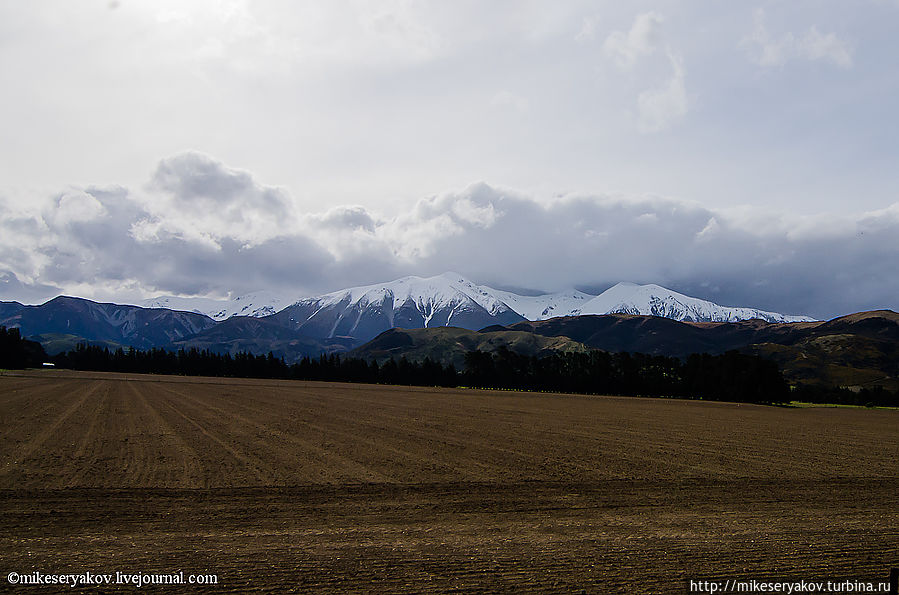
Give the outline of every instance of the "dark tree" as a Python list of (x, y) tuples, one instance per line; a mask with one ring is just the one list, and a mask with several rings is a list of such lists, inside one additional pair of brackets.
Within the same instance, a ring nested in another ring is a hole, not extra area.
[(22, 338), (18, 328), (8, 328), (0, 326), (0, 368), (22, 369), (32, 367), (40, 367), (47, 359), (46, 353), (39, 343)]

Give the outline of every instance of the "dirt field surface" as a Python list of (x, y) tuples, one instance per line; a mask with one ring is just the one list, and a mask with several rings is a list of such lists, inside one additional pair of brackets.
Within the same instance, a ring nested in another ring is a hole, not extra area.
[(319, 383), (79, 373), (60, 371), (6, 372), (0, 382), (0, 589), (27, 592), (73, 591), (63, 587), (12, 587), (6, 573), (201, 573), (218, 575), (212, 592), (506, 592), (685, 593), (688, 579), (843, 577), (885, 579), (891, 566), (899, 566), (899, 411), (821, 408), (790, 409), (726, 403)]

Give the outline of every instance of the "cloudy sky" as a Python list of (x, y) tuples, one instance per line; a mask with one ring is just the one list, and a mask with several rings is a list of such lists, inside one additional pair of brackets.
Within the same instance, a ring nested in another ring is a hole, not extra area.
[(865, 309), (899, 307), (899, 4), (896, 0), (727, 2), (662, 0), (649, 2), (487, 0), (419, 1), (38, 0), (0, 3), (0, 299), (37, 303), (60, 293), (125, 302), (158, 295), (225, 297), (262, 289), (301, 296), (413, 274), (430, 275), (453, 270), (485, 285), (547, 291), (572, 287), (597, 292), (620, 280), (658, 284), (718, 302), (824, 317)]

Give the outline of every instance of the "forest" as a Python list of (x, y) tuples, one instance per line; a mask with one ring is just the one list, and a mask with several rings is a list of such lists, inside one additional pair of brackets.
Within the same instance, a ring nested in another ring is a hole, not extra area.
[(75, 350), (54, 357), (56, 365), (63, 368), (120, 372), (288, 379), (424, 386), (465, 387), (511, 390), (666, 397), (763, 403), (783, 403), (791, 400), (790, 389), (774, 362), (756, 356), (730, 352), (720, 355), (696, 354), (683, 361), (672, 357), (597, 351), (587, 353), (556, 353), (543, 357), (523, 356), (505, 348), (493, 353), (478, 351), (467, 352), (463, 370), (431, 360), (390, 359), (383, 363), (333, 354), (303, 359), (291, 365), (273, 355), (223, 354), (194, 349), (176, 351), (124, 349), (111, 350), (96, 346), (80, 345)]

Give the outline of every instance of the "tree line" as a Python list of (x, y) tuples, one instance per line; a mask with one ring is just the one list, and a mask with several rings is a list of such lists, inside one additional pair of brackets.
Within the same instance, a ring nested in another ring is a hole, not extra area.
[(470, 352), (466, 355), (465, 380), (476, 386), (562, 392), (686, 398), (709, 400), (723, 400), (756, 403), (784, 403), (790, 400), (790, 390), (775, 362), (756, 356), (730, 351), (720, 355), (694, 354), (683, 361), (674, 357), (623, 352), (613, 353), (595, 350), (587, 353), (555, 353), (540, 358), (525, 356), (501, 347), (496, 353)]
[(58, 367), (77, 370), (173, 375), (231, 377), (252, 378), (289, 378), (289, 367), (282, 358), (275, 357), (271, 352), (267, 355), (256, 355), (246, 352), (239, 352), (234, 355), (193, 348), (174, 351), (157, 348), (142, 350), (131, 347), (127, 349), (119, 348), (112, 350), (106, 347), (81, 343), (72, 350), (50, 358)]
[(403, 385), (457, 387), (664, 397), (761, 403), (783, 403), (791, 401), (887, 406), (899, 406), (899, 394), (879, 387), (854, 391), (843, 388), (801, 385), (791, 389), (775, 363), (759, 356), (730, 351), (720, 355), (694, 354), (682, 360), (674, 357), (622, 352), (554, 353), (541, 357), (521, 355), (503, 347), (494, 352), (471, 351), (466, 354), (462, 370), (427, 358), (420, 362), (403, 357), (379, 362), (335, 354), (306, 357), (291, 365), (273, 354), (259, 355), (243, 352), (232, 355), (193, 348), (170, 351), (163, 349), (114, 349), (81, 343), (73, 350), (48, 358), (40, 344), (22, 338), (18, 329), (0, 328), (0, 368), (39, 367), (43, 361), (53, 361), (58, 367), (79, 370), (186, 375), (311, 380)]
[(173, 352), (160, 349), (112, 349), (82, 344), (75, 349), (53, 359), (58, 366), (71, 369), (143, 373), (294, 379), (426, 386), (467, 387), (519, 390), (723, 400), (758, 403), (782, 403), (790, 400), (790, 389), (775, 363), (757, 356), (731, 352), (720, 355), (697, 354), (683, 361), (673, 357), (594, 351), (587, 353), (555, 353), (542, 357), (520, 355), (504, 347), (494, 352), (471, 351), (466, 354), (463, 370), (431, 360), (389, 359), (382, 363), (335, 354), (307, 357), (291, 365), (275, 355), (223, 354), (194, 348)]

